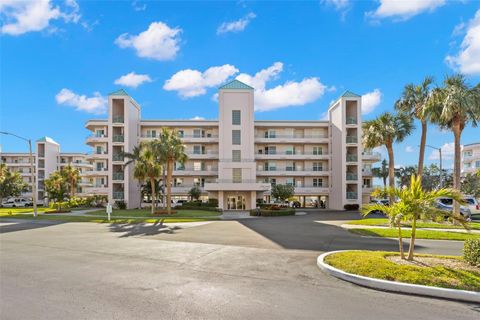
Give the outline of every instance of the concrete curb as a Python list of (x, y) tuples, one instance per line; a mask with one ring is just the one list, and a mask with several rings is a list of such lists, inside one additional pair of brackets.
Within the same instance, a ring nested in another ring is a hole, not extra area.
[(393, 292), (419, 295), (447, 299), (465, 301), (469, 302), (480, 303), (480, 292), (442, 288), (404, 283), (378, 279), (348, 273), (329, 265), (324, 262), (325, 257), (331, 254), (348, 251), (358, 251), (356, 250), (340, 250), (336, 251), (326, 252), (318, 257), (317, 262), (318, 267), (325, 272), (335, 277), (355, 284), (374, 289)]

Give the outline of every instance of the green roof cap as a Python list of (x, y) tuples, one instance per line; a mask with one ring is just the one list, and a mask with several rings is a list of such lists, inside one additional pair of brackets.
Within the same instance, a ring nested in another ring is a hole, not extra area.
[(113, 92), (108, 95), (116, 95), (125, 96), (129, 96), (129, 95), (124, 89), (120, 89), (118, 90)]
[(45, 136), (41, 138), (35, 141), (38, 142), (46, 142), (56, 144), (58, 145), (58, 143), (51, 138), (47, 136)]
[(343, 97), (361, 97), (361, 96), (356, 94), (352, 92), (347, 90), (348, 91), (346, 91), (340, 96)]
[(249, 90), (253, 90), (254, 88), (236, 79), (220, 87), (219, 89), (238, 89), (245, 90), (245, 89)]

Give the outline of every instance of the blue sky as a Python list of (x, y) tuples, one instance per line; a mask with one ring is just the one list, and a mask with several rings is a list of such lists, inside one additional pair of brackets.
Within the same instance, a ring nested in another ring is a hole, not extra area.
[[(0, 0), (1, 87), (0, 96), (1, 113), (0, 125), (2, 130), (14, 132), (34, 139), (47, 135), (59, 142), (63, 151), (89, 151), (83, 140), (89, 133), (84, 127), (85, 120), (105, 117), (105, 96), (122, 86), (142, 106), (142, 118), (170, 119), (216, 118), (218, 105), (215, 100), (216, 88), (225, 81), (236, 77), (256, 87), (256, 119), (321, 119), (329, 104), (347, 89), (364, 96), (365, 119), (369, 119), (391, 108), (408, 82), (419, 83), (425, 75), (433, 75), (439, 84), (445, 75), (461, 70), (473, 86), (480, 81), (480, 3), (476, 1), (423, 0), (406, 2), (333, 0), (304, 2), (199, 2), (99, 1), (46, 1), (26, 2)], [(420, 129), (396, 147), (396, 162), (403, 165), (416, 164)], [(431, 127), (428, 134), (428, 144), (445, 147), (444, 152), (448, 160), (452, 151), (453, 134)], [(3, 151), (26, 151), (24, 144), (12, 138), (0, 136)], [(463, 144), (479, 141), (480, 128), (468, 127), (461, 138)], [(427, 163), (438, 162), (427, 150)]]

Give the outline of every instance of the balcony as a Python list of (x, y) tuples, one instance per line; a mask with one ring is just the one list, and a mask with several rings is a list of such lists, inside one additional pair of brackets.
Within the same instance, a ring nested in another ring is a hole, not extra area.
[(346, 124), (349, 125), (356, 125), (358, 122), (356, 117), (347, 117), (346, 120)]
[(173, 175), (178, 176), (214, 176), (218, 175), (218, 167), (207, 166), (203, 168), (198, 168), (190, 167), (176, 168), (173, 173)]
[(108, 193), (108, 189), (107, 185), (103, 185), (99, 184), (100, 185), (95, 185), (92, 187), (85, 187), (83, 191), (85, 192), (83, 193), (94, 195), (107, 195)]
[(124, 172), (113, 172), (112, 175), (112, 180), (116, 181), (120, 181), (124, 180)]
[(353, 181), (358, 180), (358, 175), (354, 173), (347, 173), (346, 176), (346, 180), (349, 181)]
[(240, 180), (232, 179), (216, 179), (216, 182), (205, 183), (205, 190), (208, 191), (268, 191), (271, 187), (270, 183), (257, 182), (255, 179), (244, 179)]
[(89, 176), (104, 176), (108, 175), (108, 168), (93, 168), (93, 169), (89, 171), (85, 171), (82, 175)]
[(371, 193), (373, 190), (373, 186), (371, 185), (363, 185), (362, 188), (362, 192), (365, 193)]
[(329, 193), (329, 188), (325, 186), (321, 185), (313, 186), (296, 186), (295, 189), (295, 195), (316, 195), (323, 194), (328, 195)]
[(347, 192), (346, 195), (346, 199), (353, 200), (354, 200), (358, 199), (358, 195), (357, 192)]
[(122, 116), (113, 116), (112, 119), (112, 123), (117, 124), (123, 124), (124, 122), (124, 117)]
[(122, 161), (123, 163), (124, 159), (124, 156), (121, 154), (114, 154), (112, 157), (112, 161), (116, 161), (118, 162)]
[(124, 192), (122, 191), (114, 191), (113, 194), (113, 199), (116, 200), (124, 200)]
[(381, 159), (381, 154), (379, 152), (365, 151), (362, 154), (362, 156), (363, 160), (380, 161)]
[(353, 154), (347, 154), (346, 157), (346, 161), (349, 162), (357, 162), (358, 160), (358, 156)]
[(356, 136), (346, 136), (346, 143), (358, 143), (358, 137)]
[(330, 175), (330, 171), (325, 168), (321, 167), (305, 168), (296, 168), (292, 170), (294, 168), (288, 167), (282, 168), (273, 168), (263, 169), (257, 170), (257, 176), (320, 176), (326, 176)]
[(111, 138), (114, 139), (111, 141), (116, 142), (124, 142), (124, 135), (115, 135)]
[(87, 135), (86, 142), (88, 144), (90, 144), (103, 142), (107, 142), (107, 135), (101, 135), (93, 134), (88, 136)]
[(285, 159), (294, 160), (299, 159), (297, 160), (321, 159), (325, 159), (325, 160), (329, 159), (329, 155), (321, 152), (309, 152), (297, 151), (293, 152), (289, 151), (283, 152), (270, 152), (264, 153), (255, 153), (256, 159), (262, 160), (261, 159), (267, 160), (272, 159)]
[(207, 151), (193, 152), (194, 151), (187, 152), (187, 155), (189, 159), (218, 159), (218, 151), (216, 150), (205, 150)]
[(373, 174), (371, 170), (372, 169), (368, 169), (364, 168), (362, 170), (362, 175), (365, 176), (372, 176)]
[(273, 135), (269, 136), (261, 135), (255, 135), (255, 143), (313, 143), (328, 143), (328, 134), (322, 135)]

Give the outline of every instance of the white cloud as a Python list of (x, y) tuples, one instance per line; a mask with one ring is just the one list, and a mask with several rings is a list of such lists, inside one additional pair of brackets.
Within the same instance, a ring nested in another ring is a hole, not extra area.
[(142, 11), (146, 10), (147, 6), (147, 4), (140, 4), (139, 1), (135, 0), (133, 0), (131, 4), (134, 10), (137, 11)]
[(205, 120), (205, 118), (204, 117), (196, 116), (190, 119), (191, 120), (197, 120), (195, 121)]
[(121, 48), (134, 48), (139, 57), (150, 58), (161, 61), (174, 59), (179, 50), (180, 34), (182, 30), (179, 28), (171, 28), (166, 24), (162, 22), (153, 22), (146, 31), (144, 31), (137, 35), (130, 35), (127, 33), (120, 35), (114, 42)]
[(340, 11), (348, 7), (350, 3), (350, 1), (348, 0), (321, 0), (321, 3), (332, 6), (337, 10)]
[(366, 16), (373, 18), (393, 18), (399, 20), (407, 20), (414, 16), (427, 11), (433, 11), (437, 8), (443, 6), (446, 2), (446, 0), (380, 0), (380, 5), (375, 11), (367, 12)]
[(367, 114), (373, 111), (380, 103), (382, 98), (382, 94), (380, 90), (379, 89), (375, 89), (371, 92), (369, 92), (363, 95), (362, 96), (362, 114)]
[(239, 72), (233, 65), (225, 64), (226, 65), (211, 67), (203, 72), (196, 70), (188, 69), (182, 70), (174, 74), (170, 79), (166, 80), (163, 88), (168, 91), (177, 91), (180, 96), (184, 98), (189, 98), (205, 94), (207, 88), (215, 87), (225, 82), (230, 77)]
[(131, 72), (127, 74), (122, 76), (114, 81), (114, 84), (121, 85), (129, 87), (136, 88), (140, 85), (147, 82), (152, 82), (152, 79), (146, 74), (137, 74), (133, 72)]
[(414, 147), (408, 145), (408, 146), (405, 147), (405, 152), (409, 153), (413, 153), (415, 151)]
[(325, 112), (324, 112), (320, 115), (320, 119), (321, 121), (325, 121), (329, 120), (329, 115), (327, 111)]
[[(448, 65), (454, 69), (458, 70), (462, 73), (471, 75), (480, 74), (480, 10), (478, 10), (473, 18), (469, 21), (468, 26), (464, 27), (466, 33), (460, 47), (460, 51), (454, 56), (447, 56), (445, 59)], [(459, 32), (460, 27), (457, 26), (453, 32)]]
[(272, 80), (277, 79), (279, 74), (283, 71), (283, 63), (277, 62), (271, 66), (258, 72), (253, 76), (244, 73), (237, 76), (237, 79), (251, 86), (255, 89), (255, 110), (260, 111), (267, 111), (290, 106), (298, 106), (313, 102), (319, 98), (325, 93), (327, 86), (321, 83), (317, 77), (304, 78), (301, 82), (289, 81), (270, 89), (266, 89), (266, 83)]
[(94, 92), (93, 97), (87, 97), (84, 95), (79, 95), (64, 87), (55, 97), (57, 103), (63, 105), (74, 107), (78, 111), (84, 111), (88, 113), (97, 114), (102, 114), (106, 112), (107, 106), (107, 99), (97, 92)]
[[(442, 147), (441, 145), (442, 155), (442, 160), (452, 160), (454, 156), (454, 142), (449, 142), (451, 143), (445, 143)], [(432, 150), (428, 158), (430, 160), (439, 160), (439, 151), (437, 150)]]
[(224, 22), (219, 26), (217, 30), (217, 34), (221, 34), (231, 32), (239, 32), (244, 30), (247, 26), (256, 16), (254, 13), (250, 13), (238, 20), (230, 22)]

